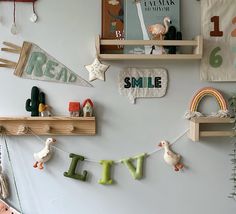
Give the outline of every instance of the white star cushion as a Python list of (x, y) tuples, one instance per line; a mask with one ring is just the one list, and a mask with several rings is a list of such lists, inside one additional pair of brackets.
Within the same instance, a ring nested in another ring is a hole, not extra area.
[(102, 64), (98, 59), (99, 58), (95, 58), (94, 62), (90, 65), (86, 65), (85, 68), (88, 70), (89, 74), (89, 80), (90, 82), (95, 80), (98, 79), (104, 81), (105, 81), (105, 72), (108, 70), (109, 66), (109, 65)]

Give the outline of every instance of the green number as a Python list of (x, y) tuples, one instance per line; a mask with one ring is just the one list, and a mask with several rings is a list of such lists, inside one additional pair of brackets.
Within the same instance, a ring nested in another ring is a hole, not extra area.
[(222, 50), (221, 49), (220, 47), (217, 47), (213, 49), (210, 55), (209, 61), (210, 65), (214, 68), (217, 68), (221, 66), (223, 62), (223, 60), (222, 56), (221, 56), (218, 54), (216, 53)]

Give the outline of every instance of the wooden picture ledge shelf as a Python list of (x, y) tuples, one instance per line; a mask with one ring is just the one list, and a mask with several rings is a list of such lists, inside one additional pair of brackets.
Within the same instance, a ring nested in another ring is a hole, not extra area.
[[(202, 59), (203, 51), (203, 38), (202, 36), (198, 36), (193, 40), (160, 40), (162, 41), (154, 40), (111, 40), (101, 39), (99, 35), (96, 40), (96, 47), (97, 55), (100, 60), (198, 60)], [(193, 49), (192, 53), (188, 54), (163, 54), (159, 55), (139, 54), (105, 54), (101, 53), (101, 46), (105, 46), (103, 45), (117, 45), (128, 46), (141, 45), (151, 46), (155, 45), (160, 46), (189, 46), (193, 47)]]
[(190, 127), (189, 136), (192, 141), (199, 141), (201, 137), (227, 137), (236, 136), (236, 131), (231, 130), (229, 131), (210, 131), (202, 130), (201, 124), (231, 124), (235, 123), (235, 118), (224, 118), (206, 117), (197, 117), (199, 118), (194, 118), (190, 119)]
[(5, 133), (7, 135), (11, 135), (16, 136), (25, 135), (25, 136), (34, 134), (40, 136), (40, 135), (49, 136), (61, 135), (62, 136), (75, 136), (77, 135), (92, 136), (96, 134), (96, 121), (95, 117), (0, 117), (0, 129), (1, 133)]

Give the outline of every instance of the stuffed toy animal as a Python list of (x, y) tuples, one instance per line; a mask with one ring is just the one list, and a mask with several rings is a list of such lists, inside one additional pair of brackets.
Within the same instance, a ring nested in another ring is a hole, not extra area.
[(180, 162), (181, 158), (182, 157), (178, 154), (177, 154), (170, 150), (170, 146), (169, 142), (165, 141), (161, 141), (159, 145), (161, 147), (165, 150), (164, 155), (164, 159), (166, 163), (172, 166), (173, 166), (175, 171), (180, 171), (178, 170), (183, 169), (184, 165)]
[(40, 103), (39, 106), (39, 113), (41, 117), (51, 117), (52, 115), (51, 111), (51, 107), (42, 103)]
[(52, 153), (52, 149), (51, 144), (56, 143), (56, 140), (52, 138), (48, 138), (45, 143), (45, 147), (39, 152), (34, 154), (34, 158), (36, 161), (34, 165), (34, 168), (39, 168), (41, 171), (44, 167), (43, 166), (45, 162), (49, 161), (51, 159)]

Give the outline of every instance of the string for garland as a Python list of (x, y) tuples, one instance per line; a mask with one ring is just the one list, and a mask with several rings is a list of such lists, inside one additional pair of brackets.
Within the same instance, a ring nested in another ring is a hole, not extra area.
[(32, 4), (33, 13), (31, 17), (30, 16), (30, 21), (35, 23), (36, 21), (37, 23), (38, 18), (35, 8), (35, 1), (33, 1)]
[[(188, 129), (185, 131), (173, 141), (172, 142), (170, 145), (171, 146), (177, 143), (179, 139), (181, 139), (184, 135), (185, 137), (186, 133), (190, 130)], [(39, 139), (40, 142), (43, 143), (46, 141), (44, 140), (36, 134), (30, 129), (29, 128), (29, 132), (38, 139)], [(84, 161), (100, 164), (100, 160), (93, 159), (87, 158), (86, 157)], [(160, 149), (155, 149), (155, 150), (148, 153), (146, 154), (149, 156), (150, 156), (162, 150)], [(70, 154), (70, 153), (57, 147), (52, 145), (52, 147), (60, 151), (65, 153)], [(115, 165), (116, 164), (122, 163), (121, 162), (119, 159), (118, 161), (114, 161)]]
[(12, 175), (14, 185), (16, 192), (16, 194), (20, 210), (21, 214), (23, 214), (23, 211), (20, 198), (19, 193), (19, 191), (17, 185), (16, 178), (13, 168), (13, 164), (11, 158), (9, 149), (6, 137), (6, 136), (3, 132), (2, 137), (4, 141), (7, 154), (8, 160), (10, 164), (10, 167)]
[(14, 20), (13, 23), (16, 23), (16, 0), (14, 0), (14, 6), (13, 19)]
[(2, 149), (2, 145), (0, 145), (0, 195), (2, 199), (5, 199), (9, 197), (9, 192), (8, 183), (4, 174), (2, 165), (3, 161)]
[(17, 33), (16, 18), (16, 0), (14, 0), (14, 4), (13, 15), (13, 23), (11, 29), (11, 33), (14, 35), (18, 34)]

